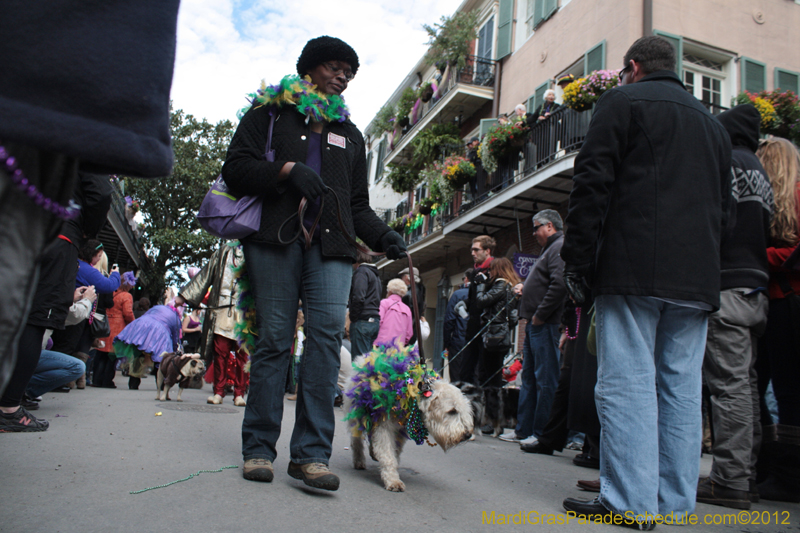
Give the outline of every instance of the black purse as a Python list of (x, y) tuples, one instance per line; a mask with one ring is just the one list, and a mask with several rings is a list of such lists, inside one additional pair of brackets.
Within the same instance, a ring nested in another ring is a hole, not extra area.
[(490, 323), (482, 337), (484, 349), (501, 350), (507, 350), (512, 347), (511, 332), (511, 317), (508, 308), (508, 288), (506, 288), (505, 321), (498, 323)]
[(95, 312), (91, 312), (89, 324), (91, 337), (96, 339), (100, 338), (101, 339), (110, 336), (110, 325), (105, 315)]

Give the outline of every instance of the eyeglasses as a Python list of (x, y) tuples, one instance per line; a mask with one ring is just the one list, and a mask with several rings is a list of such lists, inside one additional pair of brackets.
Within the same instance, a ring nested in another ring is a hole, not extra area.
[(473, 247), (472, 246), (471, 251), (478, 252), (483, 251), (483, 249), (479, 247)]
[(323, 62), (327, 69), (331, 71), (334, 76), (339, 76), (341, 73), (347, 81), (351, 81), (354, 77), (356, 75), (351, 72), (353, 71), (343, 69), (332, 64), (328, 62)]
[(627, 65), (621, 69), (618, 75), (618, 76), (621, 83), (625, 74), (630, 68), (631, 66), (630, 61)]

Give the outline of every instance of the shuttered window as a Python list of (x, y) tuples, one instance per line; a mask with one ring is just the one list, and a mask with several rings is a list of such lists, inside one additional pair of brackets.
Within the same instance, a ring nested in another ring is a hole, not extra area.
[(378, 149), (377, 165), (376, 172), (376, 176), (375, 183), (380, 182), (383, 176), (385, 167), (384, 162), (386, 143), (386, 139), (382, 139), (380, 143)]
[(481, 119), (480, 124), (480, 129), (479, 138), (482, 140), (485, 135), (489, 130), (493, 126), (497, 123), (497, 119)]
[(597, 70), (601, 70), (605, 68), (605, 40), (600, 43), (585, 53), (584, 60), (585, 75)]
[(528, 113), (534, 113), (535, 111), (535, 94), (534, 94), (527, 99), (526, 105), (526, 109)]
[(544, 94), (549, 87), (549, 82), (545, 82), (536, 88), (534, 93), (533, 100), (533, 113), (536, 113), (542, 105), (544, 101)]
[(766, 90), (766, 65), (750, 58), (742, 57), (740, 61), (741, 65), (741, 76), (742, 90), (755, 93)]
[(558, 0), (535, 0), (534, 5), (533, 28), (538, 27), (540, 23), (548, 19), (558, 8)]
[(679, 77), (679, 78), (683, 79), (682, 71), (683, 71), (682, 65), (683, 57), (683, 42), (682, 37), (668, 33), (656, 30), (654, 30), (654, 34), (661, 37), (670, 42), (675, 50), (676, 58), (676, 63), (675, 70)]
[(500, 59), (510, 54), (512, 50), (512, 24), (513, 18), (514, 0), (500, 0), (498, 12), (497, 49), (497, 54), (496, 58)]
[(366, 164), (366, 169), (368, 178), (368, 182), (375, 183), (377, 183), (377, 179), (374, 180), (370, 179), (372, 171), (371, 166), (373, 156), (373, 152), (371, 151), (367, 153)]
[(778, 68), (775, 68), (775, 90), (779, 89), (782, 91), (791, 91), (796, 94), (800, 94), (800, 74), (790, 71)]

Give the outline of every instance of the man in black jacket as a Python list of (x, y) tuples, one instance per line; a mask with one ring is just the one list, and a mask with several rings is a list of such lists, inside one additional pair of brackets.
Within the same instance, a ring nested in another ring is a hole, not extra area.
[(370, 261), (370, 257), (358, 250), (358, 262), (354, 264), (349, 303), (351, 354), (361, 355), (369, 352), (378, 334), (380, 326), (380, 318), (381, 282), (378, 276), (377, 269)]
[(533, 233), (543, 251), (522, 287), (518, 285), (515, 290), (522, 290), (520, 305), (520, 318), (527, 320), (523, 350), (522, 382), (518, 405), (518, 422), (514, 431), (500, 436), (502, 440), (513, 442), (526, 441), (522, 444), (533, 444), (533, 440), (528, 438), (541, 436), (548, 421), (559, 379), (560, 353), (558, 347), (560, 336), (559, 328), (566, 295), (563, 278), (564, 263), (560, 256), (563, 240), (563, 223), (560, 215), (552, 209), (545, 209), (533, 216)]
[(598, 499), (588, 502), (569, 498), (564, 501), (565, 509), (578, 515), (622, 515), (629, 512), (639, 519), (629, 525), (651, 530), (655, 514), (680, 516), (694, 512), (701, 443), (701, 373), (709, 312), (720, 307), (720, 241), (730, 189), (731, 145), (726, 131), (685, 88), (675, 73), (675, 50), (665, 39), (649, 35), (636, 41), (625, 55), (620, 87), (610, 90), (598, 100), (583, 147), (576, 159), (562, 258), (565, 262), (565, 285), (575, 303), (582, 304), (585, 283), (590, 283), (595, 297), (598, 373), (595, 396), (601, 423), (601, 491)]
[(730, 136), (733, 146), (732, 162), (734, 175), (728, 225), (721, 244), (721, 302), (719, 310), (710, 315), (703, 371), (711, 395), (714, 442), (711, 473), (698, 485), (697, 502), (749, 510), (751, 501), (748, 492), (755, 491), (755, 461), (760, 443), (761, 429), (755, 364), (757, 340), (765, 331), (768, 307), (766, 289), (769, 279), (767, 249), (771, 216), (774, 206), (772, 189), (762, 165), (755, 154), (759, 139), (760, 113), (753, 105), (739, 105), (717, 117)]
[[(469, 316), (466, 327), (465, 334), (466, 343), (470, 343), (462, 353), (460, 380), (480, 385), (477, 379), (476, 371), (479, 362), (483, 357), (483, 345), (481, 337), (474, 338), (481, 328), (481, 321), (482, 309), (477, 306), (477, 289), (478, 285), (475, 281), (476, 276), (481, 273), (488, 272), (493, 258), (492, 254), (496, 246), (495, 239), (487, 235), (481, 235), (473, 239), (471, 246), (471, 253), (474, 263), (472, 274), (469, 280), (467, 305)], [(495, 430), (489, 425), (481, 429), (489, 433)]]

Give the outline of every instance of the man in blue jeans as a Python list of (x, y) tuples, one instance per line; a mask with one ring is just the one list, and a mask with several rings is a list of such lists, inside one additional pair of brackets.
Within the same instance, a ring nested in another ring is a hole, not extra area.
[(545, 209), (533, 216), (533, 233), (542, 250), (540, 257), (524, 284), (517, 285), (516, 292), (522, 291), (520, 306), (520, 317), (528, 321), (523, 349), (523, 362), (522, 381), (518, 406), (518, 423), (514, 431), (500, 436), (503, 441), (531, 444), (543, 431), (547, 423), (558, 383), (560, 366), (558, 345), (560, 336), (559, 326), (566, 294), (563, 278), (564, 261), (559, 257), (564, 238), (562, 218), (555, 210)]
[(680, 523), (694, 510), (701, 449), (701, 375), (709, 312), (720, 307), (720, 241), (731, 191), (731, 142), (722, 125), (687, 91), (675, 73), (675, 50), (669, 42), (654, 35), (638, 39), (625, 54), (620, 86), (604, 94), (597, 103), (585, 141), (576, 161), (563, 249), (565, 286), (576, 304), (583, 303), (585, 286), (591, 286), (595, 300), (598, 370), (595, 397), (601, 426), (600, 495), (590, 502), (567, 497), (562, 506), (574, 517), (600, 516), (644, 531), (654, 528), (658, 514)]

